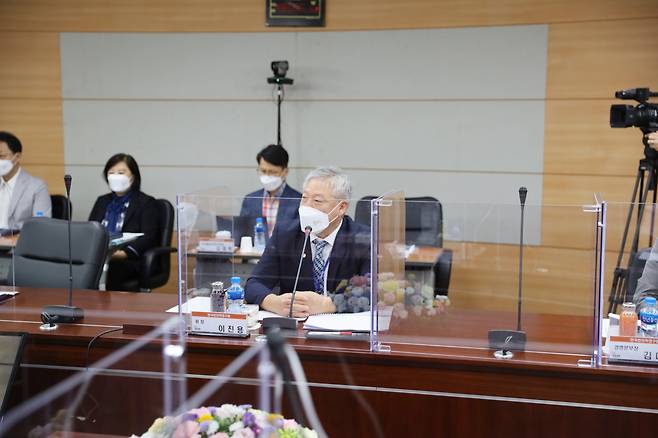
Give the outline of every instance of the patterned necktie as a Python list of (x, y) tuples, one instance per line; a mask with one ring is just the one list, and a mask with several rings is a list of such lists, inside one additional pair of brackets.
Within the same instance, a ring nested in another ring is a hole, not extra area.
[(314, 283), (315, 291), (320, 293), (324, 292), (324, 272), (325, 264), (324, 249), (328, 244), (325, 240), (316, 239), (312, 242), (315, 246), (315, 256), (313, 262), (313, 279)]

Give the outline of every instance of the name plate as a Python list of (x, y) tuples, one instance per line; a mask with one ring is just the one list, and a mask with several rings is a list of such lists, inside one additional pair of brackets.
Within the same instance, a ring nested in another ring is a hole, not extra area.
[(658, 364), (658, 338), (647, 337), (610, 336), (607, 343), (608, 353), (608, 360), (612, 362), (618, 361), (623, 362), (650, 363)]
[(191, 332), (198, 334), (237, 337), (249, 337), (247, 314), (239, 313), (201, 312), (193, 312), (191, 314)]

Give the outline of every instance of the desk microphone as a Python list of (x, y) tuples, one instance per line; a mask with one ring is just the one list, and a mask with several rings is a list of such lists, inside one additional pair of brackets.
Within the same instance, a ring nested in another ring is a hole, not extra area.
[(522, 330), (521, 321), (522, 299), (523, 269), (524, 226), (524, 211), (527, 194), (527, 187), (519, 187), (519, 194), (521, 213), (519, 251), (519, 274), (518, 287), (517, 310), (517, 325), (516, 330), (490, 330), (488, 334), (489, 348), (498, 350), (494, 355), (498, 358), (510, 358), (513, 356), (509, 350), (524, 351), (526, 342), (526, 333)]
[(70, 191), (72, 179), (71, 175), (67, 174), (64, 177), (67, 198), (68, 236), (68, 252), (69, 272), (68, 301), (68, 305), (55, 305), (45, 306), (41, 315), (41, 318), (44, 323), (42, 327), (47, 326), (44, 330), (52, 330), (55, 323), (72, 323), (78, 321), (84, 317), (83, 309), (73, 306), (73, 281), (72, 258), (72, 239), (71, 230), (72, 212), (70, 198)]
[(262, 323), (265, 330), (269, 329), (273, 327), (278, 327), (283, 330), (297, 330), (297, 321), (292, 315), (293, 307), (302, 265), (305, 253), (312, 227), (306, 226), (304, 230), (305, 235), (303, 247), (300, 256), (298, 267), (291, 298), (288, 317), (272, 317), (263, 319)]

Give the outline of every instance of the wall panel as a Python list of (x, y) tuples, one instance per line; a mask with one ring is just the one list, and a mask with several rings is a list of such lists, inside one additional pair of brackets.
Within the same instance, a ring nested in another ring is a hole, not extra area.
[[(264, 31), (265, 5), (262, 0), (197, 0), (185, 2), (174, 0), (58, 0), (56, 8), (49, 0), (4, 0), (0, 5), (0, 16), (7, 17), (5, 29), (14, 30), (121, 32), (203, 32)], [(327, 7), (327, 30), (342, 30), (447, 27), (546, 23), (652, 17), (658, 16), (655, 0), (581, 0), (576, 2), (567, 0), (504, 0), (493, 2), (478, 0), (407, 0), (403, 2), (396, 0), (331, 0)]]

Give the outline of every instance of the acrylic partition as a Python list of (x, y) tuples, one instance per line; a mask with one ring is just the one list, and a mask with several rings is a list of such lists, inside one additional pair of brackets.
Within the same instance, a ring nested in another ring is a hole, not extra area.
[(23, 392), (29, 391), (33, 396), (19, 404), (13, 405), (3, 416), (0, 426), (0, 436), (17, 437), (96, 436), (141, 434), (147, 430), (156, 418), (173, 414), (187, 397), (186, 380), (186, 342), (182, 324), (178, 316), (174, 316), (144, 335), (107, 354), (102, 344), (107, 340), (98, 341), (95, 350), (103, 350), (107, 355), (96, 361), (90, 360), (98, 354), (91, 353), (86, 358), (90, 363), (75, 366), (39, 365), (22, 362), (17, 378)]
[[(658, 297), (658, 250), (655, 249), (658, 237), (658, 228), (656, 228), (656, 206), (651, 203), (641, 204), (635, 203), (609, 203), (607, 209), (607, 229), (605, 283), (605, 306), (604, 319), (601, 324), (601, 335), (606, 344), (604, 351), (609, 366), (634, 365), (641, 365), (645, 368), (658, 366), (658, 349), (646, 347), (658, 343), (658, 332), (649, 324), (643, 328), (638, 324), (635, 330), (620, 332), (620, 315), (626, 306), (630, 316), (634, 313), (642, 321), (642, 314), (648, 309), (649, 299)], [(626, 344), (630, 339), (621, 341), (617, 339), (611, 344), (610, 336), (633, 336), (633, 341)], [(620, 350), (633, 350), (635, 354), (620, 355)]]
[[(245, 294), (245, 303), (241, 310), (248, 314), (249, 336), (256, 338), (264, 332), (261, 328), (263, 319), (280, 316), (289, 317), (291, 294), (296, 290), (292, 316), (302, 321), (297, 332), (288, 332), (289, 337), (306, 337), (303, 327), (329, 330), (333, 327), (369, 331), (370, 302), (365, 280), (370, 271), (370, 240), (369, 215), (365, 215), (365, 224), (344, 223), (336, 238), (336, 247), (324, 264), (323, 280), (316, 284), (313, 262), (315, 233), (307, 235), (301, 229), (298, 213), (300, 198), (278, 198), (278, 214), (276, 218), (269, 217), (263, 209), (264, 198), (257, 197), (229, 196), (222, 188), (210, 191), (177, 196), (180, 282), (179, 287), (180, 311), (188, 316), (193, 312), (208, 312), (223, 308), (229, 312), (234, 303), (218, 294), (212, 294), (214, 288), (230, 288), (232, 277), (238, 277)], [(314, 304), (312, 313), (318, 314), (304, 321), (309, 298), (317, 297), (318, 287), (324, 302)], [(350, 343), (353, 349), (368, 350), (367, 337), (361, 342)], [(259, 223), (263, 224), (263, 242), (257, 242), (256, 230)], [(344, 299), (346, 289), (355, 298), (348, 303)], [(332, 317), (324, 314), (331, 313), (334, 308), (343, 316)], [(192, 325), (192, 318), (188, 318), (190, 331), (194, 331)]]
[[(601, 205), (538, 205), (529, 201), (521, 208), (520, 204), (500, 205), (440, 203), (430, 200), (406, 199), (401, 191), (390, 193), (370, 202), (373, 231), (373, 300), (378, 304), (373, 310), (371, 348), (376, 351), (389, 351), (417, 349), (425, 354), (441, 354), (492, 357), (496, 351), (525, 360), (542, 360), (544, 354), (559, 356), (570, 362), (595, 366), (600, 356), (596, 312), (600, 308), (598, 298), (601, 257), (600, 242)], [(520, 246), (522, 228), (524, 244)]]

